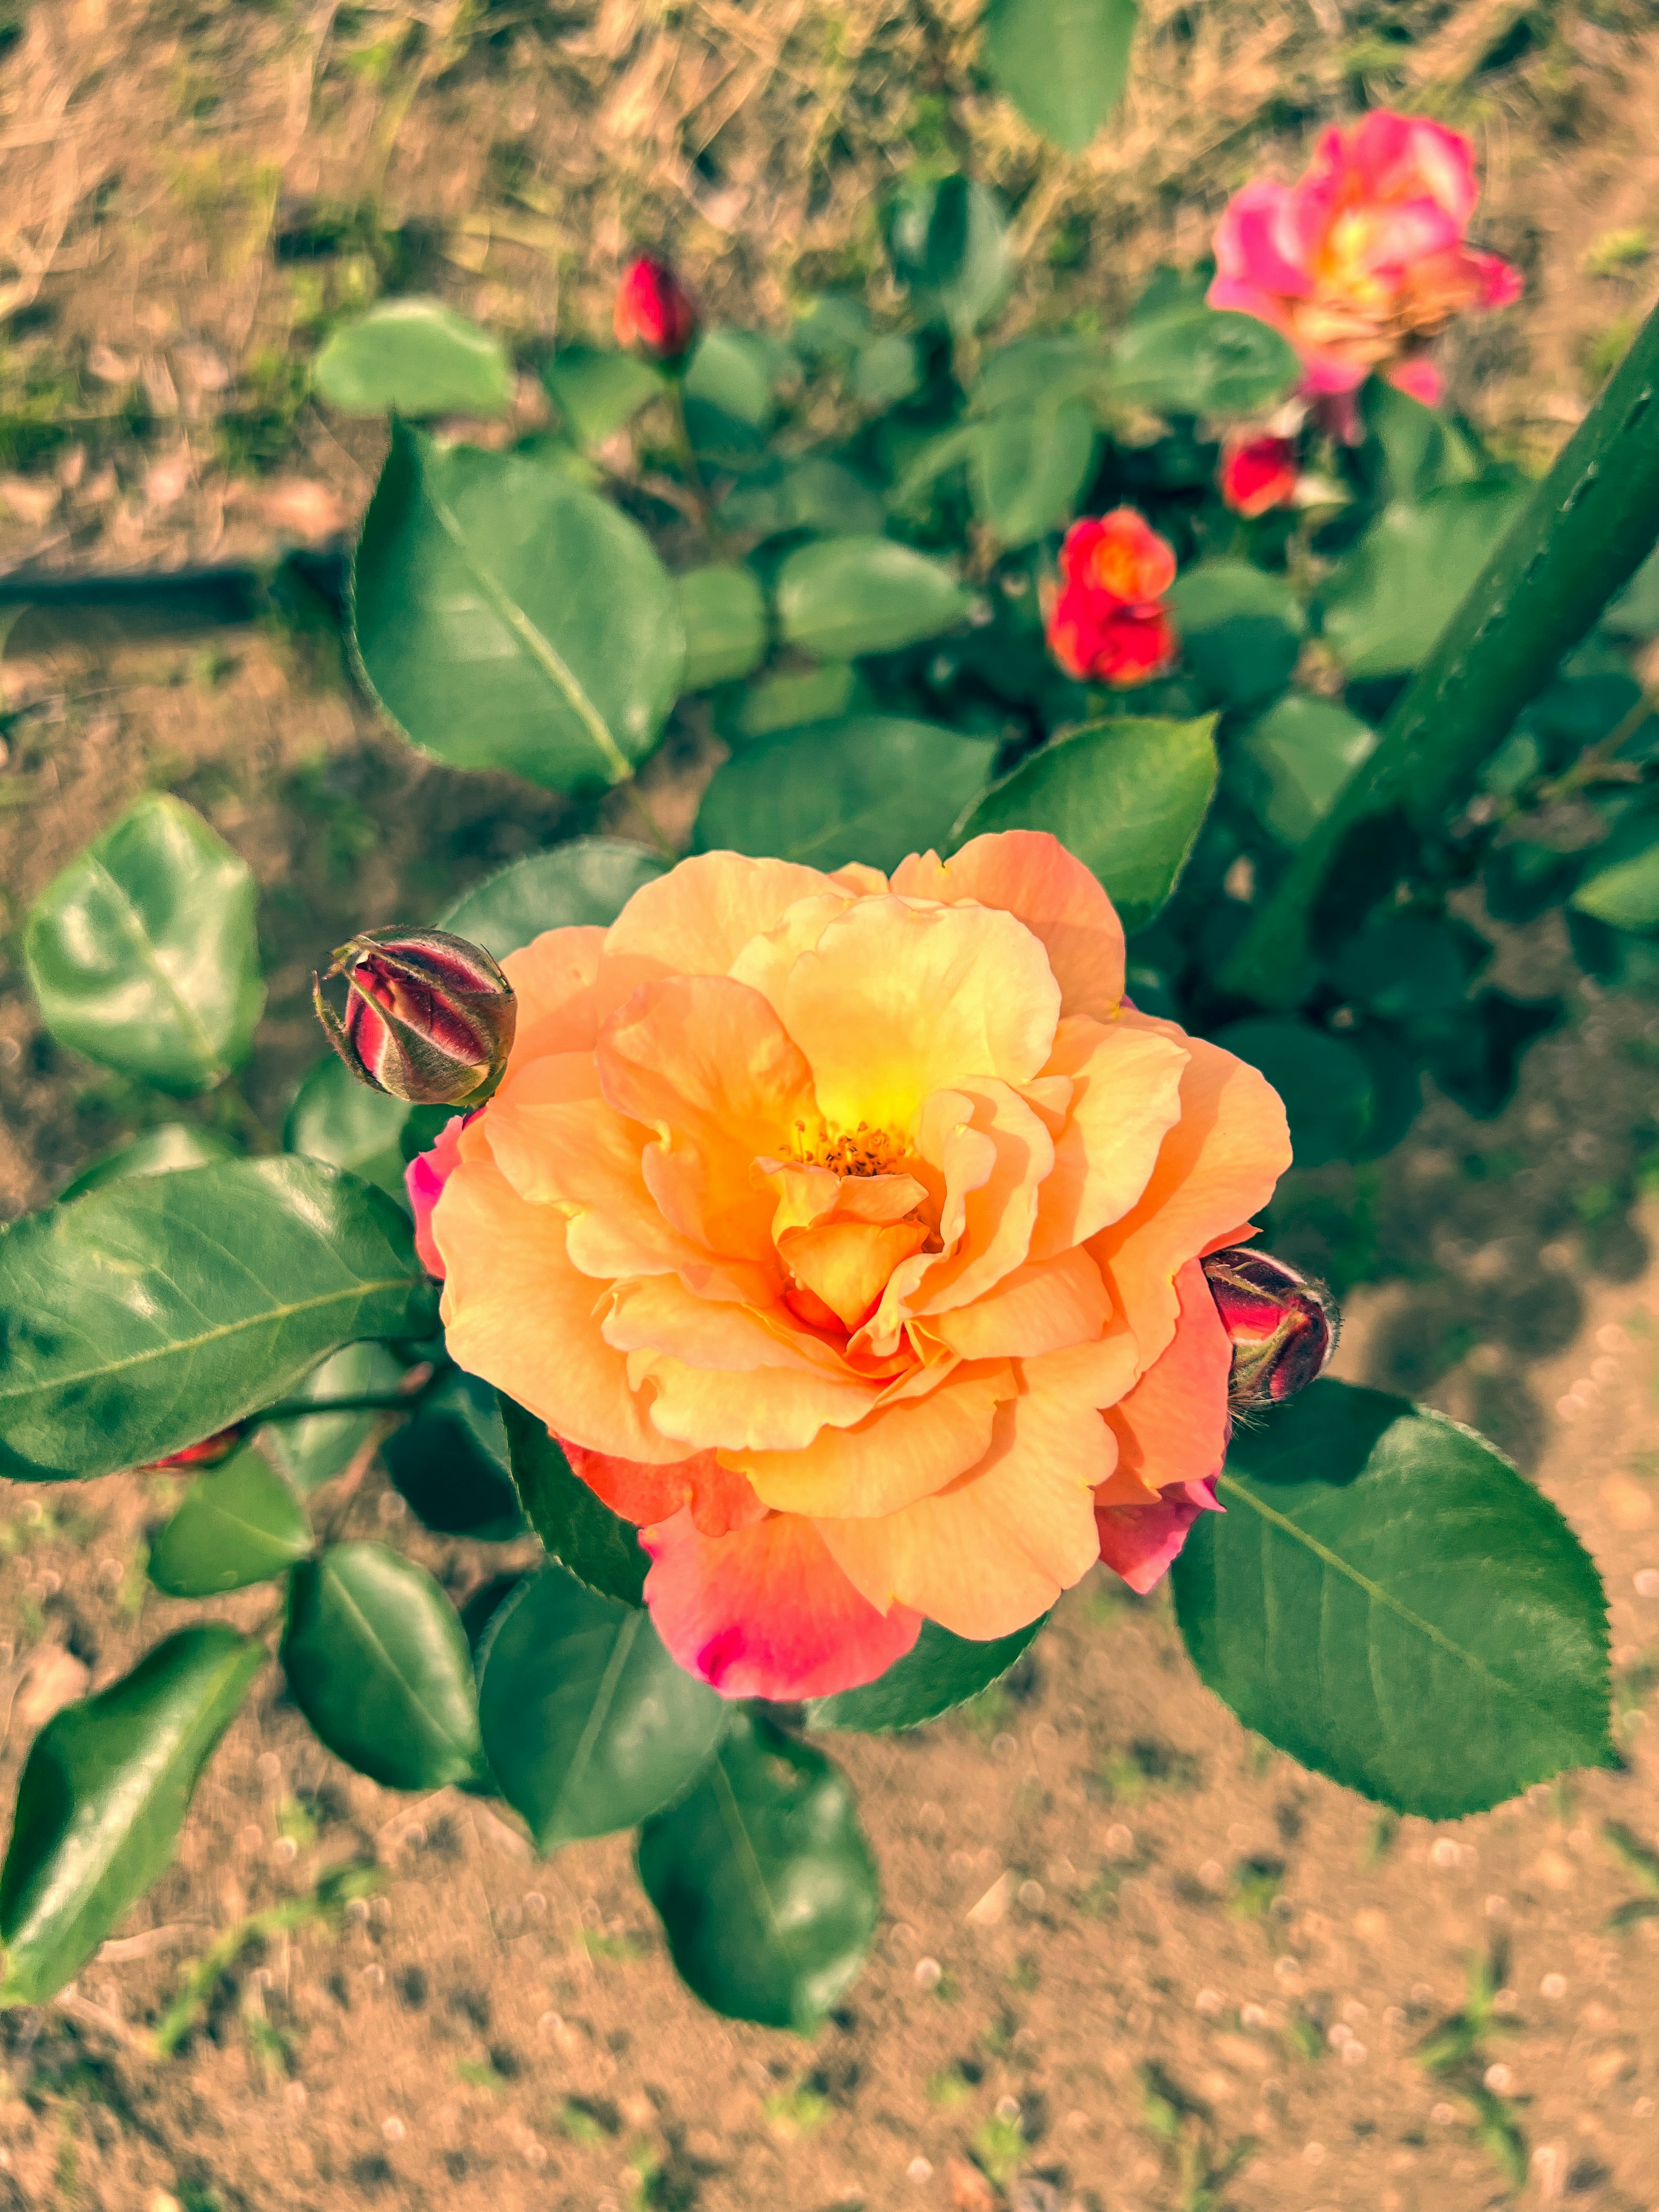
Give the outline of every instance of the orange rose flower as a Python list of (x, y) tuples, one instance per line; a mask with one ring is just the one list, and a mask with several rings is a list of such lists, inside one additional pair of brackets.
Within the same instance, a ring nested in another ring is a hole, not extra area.
[(453, 1357), (546, 1421), (582, 1479), (641, 1530), (650, 1613), (676, 1659), (728, 1695), (801, 1698), (871, 1680), (911, 1646), (926, 1616), (963, 1638), (992, 1639), (1034, 1620), (1103, 1555), (1143, 1588), (1167, 1565), (1221, 1465), (1231, 1344), (1202, 1275), (1202, 1255), (1237, 1243), (1291, 1158), (1280, 1101), (1255, 1069), (1124, 1000), (1122, 928), (1098, 882), (1050, 836), (1014, 831), (906, 860), (890, 878), (856, 865), (831, 873), (722, 852), (690, 859), (635, 895), (613, 927), (553, 929), (503, 963), (519, 999), (518, 1030), (501, 1088), (420, 1171), (419, 1207), (447, 1278), (442, 1311)]

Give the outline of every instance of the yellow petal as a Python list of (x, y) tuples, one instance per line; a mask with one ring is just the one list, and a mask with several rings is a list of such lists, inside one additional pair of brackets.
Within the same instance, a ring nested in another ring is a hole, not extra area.
[(778, 1003), (785, 1026), (811, 1066), (819, 1109), (828, 1123), (851, 1131), (862, 1121), (899, 1139), (916, 1131), (924, 1103), (933, 1091), (969, 1079), (991, 1078), (1016, 1085), (1038, 1075), (1052, 1048), (1060, 995), (1042, 945), (1011, 915), (981, 908), (916, 906), (893, 897), (872, 897), (849, 906), (793, 964)]
[(1014, 914), (1044, 945), (1061, 993), (1063, 1012), (1109, 1019), (1115, 1012), (1124, 988), (1124, 935), (1108, 895), (1090, 871), (1049, 834), (1014, 830), (975, 837), (944, 863), (931, 852), (903, 861), (891, 880), (895, 893), (949, 902), (965, 899)]
[(432, 1231), (447, 1270), (441, 1308), (449, 1351), (460, 1366), (502, 1389), (558, 1434), (594, 1450), (657, 1465), (683, 1459), (684, 1448), (669, 1441), (650, 1423), (649, 1395), (629, 1385), (626, 1358), (603, 1341), (596, 1305), (602, 1288), (572, 1266), (565, 1253), (565, 1223), (556, 1209), (521, 1200), (492, 1162), (465, 1159), (449, 1176), (432, 1214)]
[(944, 1487), (981, 1459), (990, 1446), (996, 1406), (1016, 1391), (1013, 1370), (1005, 1362), (955, 1369), (926, 1396), (893, 1399), (851, 1428), (827, 1428), (799, 1452), (726, 1454), (726, 1462), (747, 1477), (763, 1500), (781, 1510), (812, 1515), (859, 1518), (891, 1513)]
[(794, 902), (831, 890), (830, 879), (815, 870), (778, 860), (717, 852), (689, 858), (633, 895), (605, 937), (599, 991), (610, 1011), (641, 982), (672, 975), (719, 975), (728, 973), (736, 957), (752, 937), (774, 927)]

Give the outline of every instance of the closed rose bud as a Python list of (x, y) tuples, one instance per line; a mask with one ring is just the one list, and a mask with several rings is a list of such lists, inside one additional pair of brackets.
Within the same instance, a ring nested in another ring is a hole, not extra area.
[(678, 362), (689, 352), (699, 331), (700, 317), (696, 301), (669, 264), (648, 254), (636, 258), (624, 272), (617, 291), (613, 319), (614, 333), (619, 346), (637, 346), (665, 365)]
[(1249, 520), (1292, 501), (1300, 475), (1296, 445), (1291, 440), (1268, 434), (1235, 435), (1224, 442), (1217, 480), (1225, 505), (1236, 513)]
[[(516, 1028), (516, 1003), (512, 987), (493, 957), (476, 944), (441, 931), (390, 929), (359, 934), (337, 951), (325, 978), (313, 977), (317, 1014), (331, 1043), (354, 1076), (371, 1087), (413, 1103), (458, 1105), (495, 1080), (505, 1065)], [(343, 1019), (323, 999), (322, 983), (343, 975), (349, 992)]]
[(1297, 1394), (1321, 1374), (1335, 1349), (1340, 1318), (1327, 1288), (1270, 1255), (1248, 1247), (1232, 1247), (1208, 1255), (1201, 1263), (1214, 1302), (1234, 1347), (1228, 1397), (1234, 1410), (1245, 1412), (1281, 1403)]
[(241, 1442), (244, 1424), (236, 1424), (155, 1462), (143, 1463), (139, 1471), (148, 1473), (190, 1471), (217, 1465), (230, 1456)]

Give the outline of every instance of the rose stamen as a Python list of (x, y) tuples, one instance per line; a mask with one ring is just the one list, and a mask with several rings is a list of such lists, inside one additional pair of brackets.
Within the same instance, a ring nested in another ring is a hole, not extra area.
[(808, 1124), (803, 1120), (796, 1122), (796, 1149), (791, 1156), (803, 1164), (824, 1167), (843, 1176), (872, 1177), (891, 1173), (906, 1154), (906, 1147), (890, 1133), (861, 1121), (853, 1131), (843, 1131), (836, 1124), (821, 1124), (816, 1139), (809, 1133)]

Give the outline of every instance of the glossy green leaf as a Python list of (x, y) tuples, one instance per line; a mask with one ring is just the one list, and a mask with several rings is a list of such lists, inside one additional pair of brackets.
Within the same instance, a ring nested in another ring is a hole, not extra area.
[(1574, 908), (1616, 929), (1639, 933), (1659, 927), (1659, 808), (1640, 805), (1622, 817), (1606, 842), (1593, 852), (1588, 867), (1570, 902)]
[(476, 1779), (482, 1771), (475, 1686), (467, 1641), (454, 1607), (427, 1570), (374, 1542), (335, 1544), (293, 1571), (281, 1658), (293, 1696), (320, 1741), (347, 1764), (389, 1787), (428, 1790)]
[[(302, 1497), (344, 1473), (384, 1417), (374, 1410), (361, 1409), (299, 1417), (270, 1423), (258, 1432), (258, 1444)], [(383, 1344), (360, 1341), (329, 1357), (287, 1394), (288, 1402), (334, 1400), (367, 1395), (390, 1396), (399, 1390), (406, 1370)]]
[(58, 1042), (168, 1091), (187, 1094), (215, 1086), (245, 1058), (264, 1000), (255, 933), (256, 889), (252, 872), (200, 815), (170, 795), (142, 798), (53, 878), (28, 912), (23, 945), (26, 969), (45, 1024)]
[(681, 681), (683, 690), (694, 693), (747, 675), (764, 659), (769, 641), (765, 599), (758, 579), (751, 569), (739, 563), (718, 563), (684, 573), (675, 580), (675, 588), (686, 642), (686, 661)]
[(237, 1147), (216, 1132), (194, 1124), (164, 1123), (145, 1131), (92, 1160), (72, 1178), (59, 1194), (59, 1204), (117, 1181), (164, 1173), (208, 1164), (237, 1157)]
[(302, 1079), (283, 1124), (283, 1146), (287, 1152), (320, 1160), (354, 1173), (401, 1200), (404, 1192), (404, 1162), (399, 1143), (410, 1109), (407, 1103), (370, 1088), (353, 1076), (338, 1055), (331, 1050), (318, 1060)]
[(899, 649), (949, 629), (964, 616), (969, 597), (945, 565), (893, 540), (871, 535), (826, 538), (799, 548), (787, 556), (777, 572), (774, 590), (781, 632), (785, 641), (823, 659), (842, 659)]
[(932, 1621), (924, 1621), (916, 1645), (877, 1680), (862, 1686), (809, 1701), (806, 1716), (810, 1728), (878, 1733), (913, 1728), (934, 1718), (978, 1695), (1008, 1671), (1035, 1640), (1049, 1618), (1046, 1615), (1006, 1637), (982, 1643), (958, 1638)]
[(1168, 597), (1181, 638), (1184, 661), (1214, 699), (1229, 706), (1249, 706), (1271, 697), (1287, 684), (1299, 654), (1307, 623), (1301, 605), (1287, 582), (1245, 561), (1223, 557), (1203, 561), (1179, 575)]
[(983, 787), (995, 750), (994, 740), (964, 737), (935, 725), (876, 714), (858, 714), (784, 733), (745, 749), (717, 770), (705, 793), (694, 831), (695, 850), (726, 849), (796, 860), (827, 872), (854, 860), (889, 870), (910, 852), (944, 848), (953, 821)]
[(575, 1474), (543, 1422), (501, 1394), (498, 1400), (508, 1444), (511, 1472), (525, 1513), (549, 1554), (596, 1594), (638, 1608), (643, 1602), (643, 1587), (651, 1560), (640, 1545), (636, 1526), (616, 1514)]
[(603, 444), (663, 391), (663, 380), (657, 368), (631, 355), (574, 345), (561, 350), (542, 371), (543, 382), (558, 410), (568, 435), (580, 447), (590, 447)]
[(1324, 636), (1352, 677), (1387, 676), (1413, 668), (1426, 657), (1495, 546), (1526, 502), (1527, 492), (1501, 481), (1454, 483), (1413, 504), (1397, 503), (1384, 509), (1321, 590)]
[(682, 1796), (713, 1754), (730, 1709), (714, 1691), (680, 1668), (665, 1651), (646, 1612), (599, 1595), (560, 1568), (551, 1567), (522, 1584), (497, 1614), (483, 1649), (478, 1698), (483, 1745), (503, 1796), (526, 1818), (539, 1850), (633, 1826)]
[(0, 2002), (43, 2003), (74, 1977), (127, 1911), (169, 1865), (189, 1802), (203, 1769), (266, 1655), (261, 1644), (216, 1622), (185, 1629), (150, 1650), (128, 1674), (96, 1695), (67, 1706), (46, 1724), (32, 1747), (21, 1780), (11, 1838), (0, 1881), (0, 1939), (6, 1949)]
[(1013, 260), (1000, 202), (985, 186), (959, 173), (935, 179), (918, 173), (902, 184), (885, 213), (886, 245), (896, 279), (910, 289), (920, 308), (965, 334), (986, 324), (1003, 303), (1012, 282)]
[(735, 693), (724, 695), (716, 704), (715, 719), (717, 732), (727, 745), (737, 748), (811, 723), (841, 719), (869, 700), (855, 669), (850, 663), (834, 662), (801, 672), (769, 675)]
[(246, 1160), (114, 1183), (0, 1232), (0, 1336), (9, 1354), (0, 1375), (0, 1475), (40, 1480), (100, 1474), (166, 1456), (285, 1396), (327, 1353), (361, 1338), (427, 1338), (435, 1332), (437, 1290), (415, 1256), (409, 1219), (386, 1194), (315, 1162), (283, 1158)]
[(1211, 717), (1182, 722), (1115, 716), (1081, 726), (1050, 742), (994, 786), (956, 825), (955, 844), (985, 833), (1018, 828), (1052, 832), (1091, 869), (1109, 893), (1128, 931), (1141, 929), (1155, 917), (1175, 888), (1205, 817), (1218, 773)]
[(1082, 154), (1124, 92), (1137, 19), (1136, 0), (989, 0), (983, 18), (984, 63), (994, 82), (1036, 130), (1070, 153)]
[(1137, 314), (1127, 325), (1111, 356), (1109, 369), (1109, 388), (1119, 403), (1166, 415), (1232, 417), (1263, 413), (1294, 386), (1301, 374), (1298, 358), (1288, 343), (1266, 323), (1235, 311), (1212, 309), (1191, 299), (1176, 298), (1165, 308)]
[(1093, 471), (1097, 436), (1093, 419), (1082, 402), (1069, 401), (1045, 409), (996, 415), (978, 426), (974, 435), (972, 484), (975, 511), (1005, 548), (1023, 547), (1071, 519)]
[(246, 1446), (219, 1467), (201, 1474), (150, 1546), (147, 1574), (156, 1588), (179, 1598), (212, 1595), (270, 1578), (307, 1555), (312, 1545), (307, 1516), (290, 1487), (257, 1449)]
[(505, 413), (512, 399), (513, 382), (510, 365), (500, 341), (434, 299), (408, 297), (383, 301), (333, 332), (317, 356), (313, 369), (314, 386), (330, 404), (348, 416), (373, 416), (395, 412), (410, 419), (448, 415), (489, 416)]
[(882, 500), (866, 482), (845, 464), (822, 454), (810, 454), (738, 485), (720, 503), (717, 518), (723, 531), (761, 539), (793, 531), (809, 531), (827, 534), (866, 534), (880, 532), (885, 518)]
[(459, 1371), (440, 1389), (423, 1400), (417, 1415), (388, 1436), (380, 1450), (392, 1483), (426, 1527), (438, 1532), (499, 1542), (524, 1533), (525, 1523), (510, 1475), (507, 1440), (493, 1388)]
[(1362, 1146), (1370, 1125), (1374, 1105), (1371, 1079), (1364, 1061), (1350, 1046), (1328, 1033), (1297, 1021), (1252, 1018), (1233, 1024), (1218, 1032), (1213, 1042), (1259, 1069), (1285, 1103), (1296, 1166), (1306, 1169), (1352, 1156)]
[(353, 570), (352, 633), (364, 675), (384, 708), (421, 749), (457, 768), (508, 769), (554, 790), (592, 791), (622, 780), (651, 748), (677, 694), (685, 648), (672, 582), (647, 538), (612, 505), (574, 483), (544, 453), (441, 447), (395, 422), (391, 448), (359, 539)]
[(1398, 1809), (1441, 1820), (1482, 1810), (1569, 1766), (1611, 1764), (1605, 1598), (1594, 1566), (1559, 1513), (1486, 1441), (1442, 1416), (1387, 1395), (1326, 1380), (1252, 1429), (1237, 1430), (1218, 1491), (1224, 1513), (1200, 1516), (1172, 1571), (1178, 1622), (1202, 1677), (1247, 1725), (1304, 1764)]
[(881, 1911), (876, 1872), (846, 1778), (817, 1751), (738, 1711), (703, 1777), (678, 1804), (643, 1825), (637, 1851), (641, 1881), (664, 1923), (675, 1966), (694, 1992), (714, 2009), (732, 2017), (809, 2034), (817, 2028), (859, 1972)]
[(1376, 732), (1334, 702), (1293, 692), (1279, 700), (1233, 744), (1231, 758), (1244, 769), (1253, 809), (1264, 827), (1286, 846), (1299, 846), (1326, 812), (1353, 769), (1367, 757), (1376, 744)]
[(575, 925), (609, 926), (635, 891), (664, 872), (664, 863), (647, 848), (615, 837), (586, 836), (519, 860), (467, 892), (440, 918), (437, 926), (481, 945), (499, 960), (528, 944), (547, 929)]

